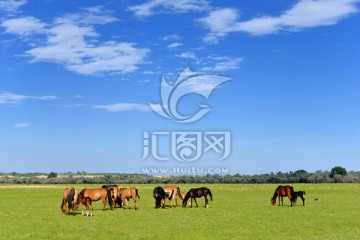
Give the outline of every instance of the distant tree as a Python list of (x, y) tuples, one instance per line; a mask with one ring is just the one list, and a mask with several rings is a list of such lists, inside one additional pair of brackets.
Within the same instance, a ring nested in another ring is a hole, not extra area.
[(49, 179), (52, 178), (57, 178), (57, 173), (53, 172), (51, 172), (48, 176), (47, 178)]
[(335, 166), (337, 167), (332, 168), (330, 172), (330, 177), (332, 177), (332, 178), (336, 175), (346, 176), (347, 174), (347, 170), (344, 168), (340, 166)]

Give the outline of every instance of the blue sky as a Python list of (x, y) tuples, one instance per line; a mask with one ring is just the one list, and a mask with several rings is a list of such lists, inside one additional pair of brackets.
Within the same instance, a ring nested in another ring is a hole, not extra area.
[[(360, 27), (359, 0), (274, 0), (230, 1), (184, 0), (172, 1), (158, 0), (136, 1), (72, 1), (40, 0), (36, 1), (18, 0), (0, 0), (0, 172), (65, 172), (69, 171), (142, 173), (144, 168), (227, 168), (230, 174), (251, 174), (304, 169), (308, 171), (328, 170), (337, 165), (356, 171), (360, 171), (360, 82)], [(192, 162), (180, 162), (168, 154), (170, 140), (165, 135), (159, 143), (159, 153), (169, 155), (167, 162), (149, 158), (143, 159), (143, 133), (176, 131), (199, 132), (226, 131), (231, 133), (231, 154), (224, 160), (218, 160), (216, 153), (203, 154), (201, 158)], [(182, 123), (163, 117), (150, 109), (149, 103), (159, 104), (163, 76), (171, 84), (176, 85), (177, 78), (187, 67), (196, 73), (232, 78), (216, 87), (214, 83), (199, 80), (192, 86), (200, 92), (208, 87), (213, 88), (208, 98), (198, 94), (188, 94), (179, 100), (177, 107), (185, 115), (196, 113), (202, 104), (213, 109), (198, 120), (190, 123)]]

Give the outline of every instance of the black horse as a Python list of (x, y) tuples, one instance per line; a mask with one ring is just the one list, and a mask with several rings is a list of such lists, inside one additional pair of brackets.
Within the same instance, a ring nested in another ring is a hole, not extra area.
[(159, 187), (155, 187), (153, 191), (153, 196), (155, 199), (155, 208), (161, 208), (165, 206), (165, 198), (167, 198), (171, 199), (174, 193), (174, 190), (172, 190), (171, 194), (164, 191), (164, 189), (162, 187), (158, 186)]
[(304, 207), (305, 205), (305, 199), (303, 195), (306, 195), (305, 191), (296, 191), (298, 192), (294, 192), (292, 196), (292, 200), (294, 204), (295, 205), (297, 201), (297, 197), (300, 197), (302, 199), (303, 205)]
[(213, 200), (211, 191), (210, 190), (210, 189), (203, 187), (199, 188), (194, 188), (189, 190), (185, 196), (185, 197), (183, 200), (182, 207), (186, 207), (189, 197), (191, 201), (190, 207), (192, 207), (192, 200), (194, 200), (196, 205), (197, 208), (198, 206), (196, 199), (201, 197), (204, 196), (205, 200), (205, 207), (209, 207), (208, 203), (208, 199), (207, 197), (209, 194), (211, 201)]

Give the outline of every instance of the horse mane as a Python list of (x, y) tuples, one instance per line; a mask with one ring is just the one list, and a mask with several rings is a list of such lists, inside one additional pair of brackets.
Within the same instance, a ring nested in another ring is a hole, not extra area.
[(186, 200), (187, 202), (190, 197), (192, 189), (190, 189), (185, 196), (183, 200), (184, 201), (186, 202)]
[(136, 192), (136, 196), (140, 199), (140, 197), (138, 193), (138, 189), (136, 188), (135, 187)]
[(280, 186), (278, 186), (275, 191), (273, 195), (272, 199), (276, 199), (277, 195), (278, 196), (277, 192)]

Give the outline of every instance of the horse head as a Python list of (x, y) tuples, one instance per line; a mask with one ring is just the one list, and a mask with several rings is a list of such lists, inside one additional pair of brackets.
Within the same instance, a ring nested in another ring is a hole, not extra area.
[(271, 197), (271, 204), (274, 205), (275, 205), (276, 201), (276, 198)]

